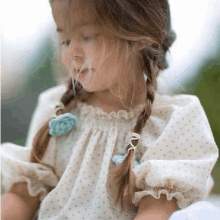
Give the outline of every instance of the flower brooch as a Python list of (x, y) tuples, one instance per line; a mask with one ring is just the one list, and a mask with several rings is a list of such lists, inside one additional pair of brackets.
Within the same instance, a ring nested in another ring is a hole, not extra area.
[(57, 104), (55, 108), (56, 111), (54, 116), (52, 120), (50, 121), (49, 122), (49, 133), (50, 135), (55, 137), (67, 135), (72, 131), (70, 130), (76, 129), (77, 125), (77, 117), (74, 115), (68, 112), (60, 115), (57, 115), (57, 111), (60, 110), (65, 110), (65, 107), (63, 103), (61, 101), (58, 106)]

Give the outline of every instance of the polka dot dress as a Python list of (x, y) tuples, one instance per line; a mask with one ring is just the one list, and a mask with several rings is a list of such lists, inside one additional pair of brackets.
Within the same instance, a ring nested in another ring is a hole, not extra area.
[(124, 220), (133, 219), (137, 215), (138, 207), (142, 198), (147, 195), (151, 195), (155, 198), (160, 198), (161, 193), (166, 194), (168, 201), (175, 197), (180, 209), (184, 209), (191, 204), (207, 198), (213, 187), (214, 183), (211, 173), (219, 154), (208, 120), (198, 98), (192, 95), (181, 95), (171, 96), (156, 94), (151, 115), (143, 129), (138, 147), (135, 151), (136, 159), (139, 163), (133, 170), (136, 188), (131, 205), (127, 200), (127, 191), (124, 195), (125, 201), (125, 210), (120, 213), (120, 205), (114, 206), (116, 194), (116, 186), (109, 176), (117, 165), (112, 161), (113, 155), (126, 155), (125, 147), (130, 143), (131, 134), (139, 113), (144, 108), (144, 103), (137, 106), (131, 111), (121, 110), (117, 112), (108, 113), (97, 107), (90, 106), (85, 103), (79, 102), (77, 106), (71, 113), (78, 117), (77, 128), (68, 135), (63, 137), (52, 137), (42, 161), (55, 167), (55, 174), (51, 169), (40, 164), (28, 162), (34, 135), (42, 124), (53, 115), (54, 108), (61, 96), (65, 91), (65, 86), (59, 85), (46, 91), (40, 95), (38, 105), (33, 115), (26, 145), (26, 147), (21, 147), (8, 142), (1, 145), (2, 174), (2, 185), (7, 193), (14, 182), (27, 182), (30, 195), (34, 196), (40, 194), (41, 203), (38, 214), (38, 220), (73, 219), (117, 219)]

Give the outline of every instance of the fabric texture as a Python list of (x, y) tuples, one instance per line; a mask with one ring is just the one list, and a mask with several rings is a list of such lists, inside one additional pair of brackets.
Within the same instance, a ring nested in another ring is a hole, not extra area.
[[(190, 205), (206, 199), (209, 195), (214, 185), (211, 173), (219, 154), (209, 123), (203, 108), (198, 98), (192, 95), (178, 95), (172, 96), (156, 94), (151, 115), (143, 129), (139, 143), (135, 151), (136, 161), (133, 171), (135, 179), (135, 185), (137, 189), (132, 199), (132, 205), (127, 202), (127, 191), (124, 195), (125, 203), (125, 210), (121, 214), (119, 205), (114, 206), (116, 186), (109, 176), (117, 165), (123, 161), (123, 156), (127, 153), (125, 149), (130, 142), (131, 133), (140, 112), (144, 108), (144, 103), (137, 106), (129, 112), (124, 110), (108, 113), (99, 108), (79, 102), (76, 108), (70, 112), (77, 117), (77, 127), (66, 136), (60, 137), (51, 137), (43, 162), (55, 167), (56, 174), (48, 167), (28, 161), (34, 137), (37, 131), (54, 113), (54, 108), (67, 88), (63, 85), (59, 85), (44, 92), (39, 96), (38, 104), (33, 116), (28, 135), (26, 146), (22, 147), (9, 143), (1, 144), (1, 151), (3, 187), (7, 193), (14, 182), (28, 182), (28, 189), (31, 196), (41, 194), (41, 205), (39, 211), (38, 219), (117, 219), (132, 219), (136, 216), (141, 199), (147, 195), (151, 195), (155, 198), (160, 198), (161, 193), (166, 194), (168, 201), (175, 197), (180, 210), (184, 210)], [(123, 155), (119, 160), (115, 155)]]
[(219, 220), (220, 213), (220, 209), (216, 206), (206, 201), (200, 201), (190, 205), (184, 209), (175, 212), (170, 216), (169, 220), (205, 220), (210, 219), (215, 220)]

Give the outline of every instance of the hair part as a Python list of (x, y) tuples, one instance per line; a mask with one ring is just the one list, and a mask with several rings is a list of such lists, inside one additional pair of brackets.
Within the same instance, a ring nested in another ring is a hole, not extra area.
[[(141, 135), (143, 129), (152, 112), (152, 108), (157, 88), (157, 78), (161, 70), (168, 68), (168, 64), (166, 60), (166, 54), (169, 49), (175, 40), (176, 36), (171, 27), (169, 5), (167, 0), (133, 0), (129, 1), (125, 0), (96, 0), (92, 2), (87, 0), (79, 1), (69, 1), (69, 4), (74, 3), (74, 4), (83, 3), (83, 5), (92, 5), (95, 11), (96, 20), (100, 21), (105, 29), (115, 36), (116, 54), (114, 64), (122, 73), (119, 86), (119, 97), (123, 100), (124, 91), (129, 88), (124, 88), (122, 82), (127, 78), (137, 79), (135, 75), (127, 76), (127, 67), (130, 59), (134, 54), (138, 54), (143, 72), (147, 76), (146, 87), (146, 103), (143, 109), (139, 115), (135, 126), (132, 131)], [(116, 195), (115, 205), (120, 202), (122, 212), (124, 206), (123, 197), (125, 190), (128, 189), (128, 199), (132, 203), (132, 197), (135, 190), (133, 172), (132, 172), (134, 160), (134, 150), (129, 150), (128, 154), (124, 161), (117, 167), (111, 175), (112, 181), (116, 183), (117, 197)], [(67, 89), (60, 101), (64, 104), (67, 111), (69, 111), (71, 101), (77, 107), (77, 101), (87, 102), (93, 93), (86, 91), (78, 81), (69, 78), (59, 82), (67, 83)], [(39, 130), (34, 138), (30, 161), (36, 163), (42, 163), (42, 159), (48, 146), (50, 138), (48, 120)], [(120, 52), (123, 47), (127, 58), (124, 65), (117, 65), (121, 59), (122, 54)], [(103, 45), (103, 57), (101, 63), (106, 59), (105, 55), (105, 45)], [(143, 44), (143, 50), (138, 50), (137, 44)], [(133, 145), (138, 146), (138, 140), (132, 140)], [(60, 68), (64, 66), (58, 57)], [(130, 144), (126, 146), (126, 151), (131, 147)], [(58, 54), (60, 58), (60, 48), (58, 45)], [(53, 0), (50, 0), (51, 4), (53, 4)], [(60, 111), (59, 114), (65, 113)]]

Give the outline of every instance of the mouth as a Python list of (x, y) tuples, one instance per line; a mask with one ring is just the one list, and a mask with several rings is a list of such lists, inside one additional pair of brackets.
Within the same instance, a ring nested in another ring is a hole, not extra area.
[[(80, 69), (74, 69), (75, 74), (82, 74), (88, 71), (90, 69), (87, 68), (83, 69), (80, 73)], [(91, 67), (91, 71), (94, 71), (93, 67), (92, 69)]]
[[(80, 74), (82, 74), (86, 72), (87, 72), (88, 69), (85, 69), (81, 71)], [(79, 71), (78, 72), (79, 74)]]
[(74, 71), (75, 73), (79, 74), (79, 73), (81, 74), (87, 71), (88, 69), (87, 68), (82, 70), (81, 72), (80, 72), (80, 68), (78, 69), (75, 68)]
[[(83, 69), (80, 73), (80, 69), (74, 69), (75, 73), (75, 77), (78, 77), (79, 80), (81, 80), (87, 77), (88, 75), (87, 74), (89, 70), (90, 69), (87, 68)], [(95, 69), (91, 68), (91, 72), (95, 71), (93, 70)]]

